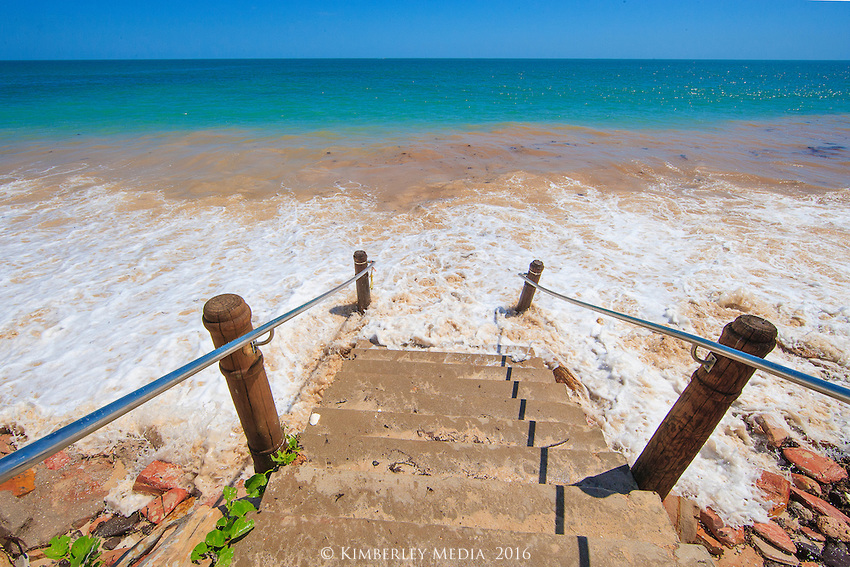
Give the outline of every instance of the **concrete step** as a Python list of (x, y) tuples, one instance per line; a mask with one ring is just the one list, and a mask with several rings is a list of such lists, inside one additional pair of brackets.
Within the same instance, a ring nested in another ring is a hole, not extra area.
[(424, 350), (413, 351), (409, 350), (396, 350), (373, 348), (356, 348), (351, 351), (351, 356), (360, 359), (381, 360), (403, 362), (422, 362), (486, 366), (534, 368), (543, 369), (547, 368), (541, 358), (524, 355), (487, 354), (471, 353), (458, 353)]
[(620, 493), (626, 493), (638, 489), (625, 459), (620, 453), (606, 451), (594, 452), (557, 447), (547, 448), (488, 445), (472, 443), (450, 443), (344, 435), (325, 435), (306, 433), (299, 436), (304, 455), (312, 466), (343, 470), (402, 473), (418, 475), (441, 475), (480, 479), (491, 479), (509, 482), (574, 485), (604, 489)]
[[(318, 567), (343, 565), (444, 566), (497, 564), (513, 567), (657, 567), (708, 567), (714, 564), (706, 550), (700, 546), (680, 546), (676, 548), (628, 540), (608, 540), (595, 537), (518, 533), (502, 530), (488, 530), (480, 528), (433, 526), (404, 522), (340, 518), (307, 518), (280, 515), (272, 522), (259, 521), (252, 534), (235, 545), (235, 567), (312, 565)], [(254, 516), (259, 520), (263, 512)]]
[[(388, 387), (388, 383), (404, 381), (391, 376), (375, 377), (371, 387), (359, 387), (363, 384), (358, 380), (339, 380), (325, 391), (320, 407), (342, 408), (376, 412), (381, 411), (438, 415), (521, 420), (552, 421), (582, 425), (587, 425), (587, 418), (580, 406), (574, 404), (515, 398), (503, 398), (483, 395), (458, 387), (449, 393), (438, 394)], [(368, 383), (368, 376), (362, 379)]]
[(554, 376), (551, 370), (536, 368), (520, 368), (458, 364), (440, 364), (428, 362), (414, 362), (387, 360), (378, 360), (362, 358), (345, 361), (343, 367), (346, 372), (355, 372), (365, 374), (391, 374), (410, 377), (438, 377), (495, 380), (513, 380), (550, 383), (554, 383)]
[(551, 401), (571, 404), (566, 385), (553, 382), (549, 383), (499, 380), (486, 380), (433, 376), (416, 376), (392, 374), (372, 374), (350, 370), (344, 365), (333, 381), (338, 382), (341, 388), (352, 391), (356, 388), (363, 388), (363, 392), (381, 389), (387, 391), (415, 391), (451, 397), (491, 396), (496, 397)]
[(601, 431), (598, 427), (532, 420), (525, 421), (488, 418), (452, 417), (437, 415), (365, 411), (326, 407), (314, 409), (314, 413), (319, 416), (315, 426), (307, 426), (307, 433), (333, 435), (344, 434), (399, 439), (542, 447), (556, 445), (563, 448), (604, 451), (608, 448)]
[(606, 539), (626, 539), (675, 546), (678, 539), (656, 493), (635, 490), (627, 495), (572, 486), (518, 484), (492, 480), (484, 481), (456, 477), (416, 476), (401, 474), (329, 470), (305, 465), (290, 468), (272, 478), (262, 502), (263, 521), (269, 521), (268, 515), (357, 518), (449, 526), (507, 530), (518, 532), (581, 535), (589, 533)]

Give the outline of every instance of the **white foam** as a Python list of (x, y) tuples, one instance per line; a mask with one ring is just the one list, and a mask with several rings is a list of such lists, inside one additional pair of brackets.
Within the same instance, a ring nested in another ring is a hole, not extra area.
[[(710, 180), (698, 191), (659, 186), (641, 194), (611, 194), (565, 179), (536, 189), (535, 204), (524, 204), (529, 176), (516, 175), (502, 182), (500, 189), (430, 203), (398, 216), (378, 210), (371, 201), (341, 190), (302, 201), (283, 194), (259, 202), (232, 198), (192, 204), (139, 195), (80, 176), (37, 203), (14, 202), (23, 181), (9, 183), (0, 194), (0, 210), (4, 223), (0, 326), (0, 423), (18, 423), (32, 439), (117, 398), (209, 351), (213, 345), (201, 324), (202, 303), (217, 293), (239, 293), (252, 305), (255, 326), (300, 304), (351, 275), (353, 250), (363, 247), (376, 262), (372, 305), (358, 334), (395, 348), (418, 347), (487, 352), (514, 345), (531, 345), (544, 359), (570, 367), (589, 389), (589, 410), (600, 422), (610, 444), (633, 462), (696, 368), (685, 347), (662, 346), (650, 333), (540, 295), (524, 317), (507, 317), (523, 283), (515, 276), (537, 257), (547, 264), (541, 282), (562, 293), (657, 322), (673, 324), (713, 339), (743, 309), (767, 316), (779, 327), (781, 343), (824, 357), (828, 368), (778, 350), (768, 358), (804, 371), (847, 382), (850, 327), (847, 242), (850, 213), (844, 194), (798, 197), (739, 189)], [(850, 410), (822, 396), (757, 374), (675, 489), (737, 522), (767, 517), (751, 482), (771, 459), (746, 432), (745, 417), (756, 412), (776, 412), (813, 441), (844, 445), (850, 431)], [(247, 451), (223, 378), (211, 367), (83, 441), (84, 448), (103, 448), (155, 426), (164, 443), (155, 455), (180, 463), (199, 475), (195, 483), (206, 490), (238, 473)], [(353, 302), (353, 290), (286, 324), (263, 350), (279, 412), (291, 407), (324, 346), (331, 343), (346, 317), (335, 306)], [(112, 495), (116, 507), (127, 510), (135, 505), (126, 490)]]

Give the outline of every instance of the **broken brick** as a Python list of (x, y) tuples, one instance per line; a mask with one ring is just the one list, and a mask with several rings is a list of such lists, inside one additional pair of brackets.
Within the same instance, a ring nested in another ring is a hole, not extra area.
[(163, 494), (174, 488), (178, 488), (184, 473), (180, 467), (171, 463), (160, 461), (154, 461), (141, 472), (136, 479), (133, 488), (134, 491), (157, 495)]
[(840, 481), (848, 478), (847, 472), (837, 463), (833, 460), (801, 447), (790, 447), (783, 450), (783, 454), (785, 458), (809, 476), (822, 483), (831, 483)]
[(754, 523), (753, 530), (768, 542), (784, 552), (794, 555), (797, 550), (795, 545), (788, 534), (778, 525), (772, 521), (765, 523)]
[(757, 486), (773, 504), (768, 513), (771, 517), (777, 516), (783, 512), (787, 508), (790, 497), (791, 484), (784, 476), (764, 470), (756, 483)]

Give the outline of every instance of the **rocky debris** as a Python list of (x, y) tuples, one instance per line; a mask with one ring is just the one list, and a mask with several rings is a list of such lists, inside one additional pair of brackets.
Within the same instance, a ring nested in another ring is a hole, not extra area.
[(846, 545), (842, 543), (828, 543), (825, 548), (822, 557), (823, 564), (829, 567), (850, 567), (850, 553), (849, 553)]
[(815, 517), (814, 513), (799, 502), (795, 501), (790, 501), (787, 511), (804, 524), (814, 523)]
[(774, 503), (768, 513), (772, 517), (779, 515), (787, 508), (789, 502), (790, 496), (791, 483), (784, 476), (767, 471), (763, 471), (756, 483), (757, 487), (762, 491), (767, 499)]
[(712, 555), (719, 555), (723, 552), (723, 548), (722, 544), (706, 532), (702, 527), (698, 527), (696, 534), (696, 541), (704, 546)]
[[(32, 567), (55, 565), (54, 561), (43, 555), (52, 537), (68, 534), (74, 539), (87, 534), (101, 539), (101, 560), (104, 566), (187, 564), (191, 549), (205, 537), (222, 515), (217, 509), (211, 512), (209, 506), (199, 508), (204, 512), (190, 531), (174, 542), (171, 535), (180, 534), (183, 524), (191, 524), (196, 501), (187, 489), (184, 470), (173, 464), (155, 460), (135, 480), (134, 489), (155, 496), (144, 508), (127, 517), (105, 511), (105, 499), (112, 487), (125, 478), (126, 470), (121, 461), (104, 455), (86, 457), (65, 449), (0, 488), (0, 542), (6, 553), (0, 550), (0, 565), (28, 565)], [(146, 556), (165, 544), (172, 548), (189, 548), (183, 556), (173, 556), (166, 562), (147, 562)], [(0, 452), (14, 450), (11, 436), (0, 431)], [(207, 528), (201, 535), (198, 530), (202, 524)]]
[(825, 515), (850, 524), (850, 518), (833, 506), (820, 498), (793, 487), (791, 488), (792, 497), (817, 515)]
[(783, 418), (774, 414), (759, 414), (754, 417), (754, 422), (756, 423), (767, 438), (768, 444), (773, 447), (778, 448), (791, 437), (787, 424)]
[(726, 525), (720, 517), (710, 508), (700, 512), (700, 521), (714, 537), (725, 546), (730, 548), (745, 542), (745, 531), (741, 528), (734, 528)]
[(850, 525), (837, 519), (827, 516), (821, 516), (817, 518), (817, 527), (819, 532), (825, 537), (841, 541), (846, 543), (850, 543)]
[(765, 559), (784, 565), (799, 566), (799, 561), (795, 555), (784, 552), (775, 547), (757, 535), (752, 535), (752, 541), (755, 547), (762, 555)]
[(716, 562), (716, 567), (764, 567), (764, 559), (754, 548), (747, 545), (739, 545), (731, 549), (726, 549)]
[(141, 519), (139, 512), (135, 512), (128, 517), (120, 516), (113, 516), (104, 522), (98, 524), (92, 531), (93, 535), (107, 539), (124, 535), (131, 531), (137, 525)]
[(769, 543), (788, 554), (795, 554), (797, 550), (795, 545), (788, 534), (778, 525), (772, 521), (767, 523), (754, 523), (753, 527), (753, 531), (763, 538)]
[(160, 461), (154, 461), (143, 470), (137, 477), (133, 487), (133, 491), (157, 495), (161, 495), (175, 488), (180, 488), (182, 483), (184, 474), (182, 469), (178, 466), (171, 463)]
[(141, 514), (149, 521), (155, 524), (159, 524), (182, 502), (189, 496), (188, 492), (181, 488), (173, 488), (161, 496), (157, 496), (141, 510)]
[(826, 542), (826, 536), (809, 528), (810, 527), (803, 526), (801, 529), (801, 533), (811, 540), (818, 542)]
[(848, 474), (843, 467), (831, 459), (804, 448), (800, 447), (786, 447), (782, 452), (784, 457), (795, 466), (809, 476), (821, 483), (832, 483), (847, 479)]
[(0, 491), (0, 524), (22, 543), (24, 550), (46, 546), (52, 537), (66, 533), (69, 526), (79, 527), (103, 511), (105, 498), (111, 489), (124, 476), (124, 469), (106, 457), (98, 456), (89, 458), (75, 457), (69, 461), (64, 461), (58, 468), (50, 469), (43, 462), (32, 469), (33, 489), (19, 496), (9, 491)]
[(795, 473), (791, 473), (792, 482), (794, 486), (801, 490), (808, 492), (816, 496), (821, 497), (822, 493), (821, 487), (819, 483), (813, 479), (807, 476)]

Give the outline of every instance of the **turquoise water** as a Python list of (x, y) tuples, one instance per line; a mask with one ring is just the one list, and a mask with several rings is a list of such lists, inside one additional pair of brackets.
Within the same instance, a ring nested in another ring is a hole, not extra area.
[(103, 134), (229, 128), (263, 129), (282, 134), (329, 130), (355, 131), (472, 129), (502, 123), (541, 123), (611, 128), (695, 127), (730, 120), (762, 120), (801, 115), (850, 114), (850, 62), (784, 62), (552, 60), (196, 60), (190, 61), (116, 61), (0, 62), (0, 130), (7, 135)]

